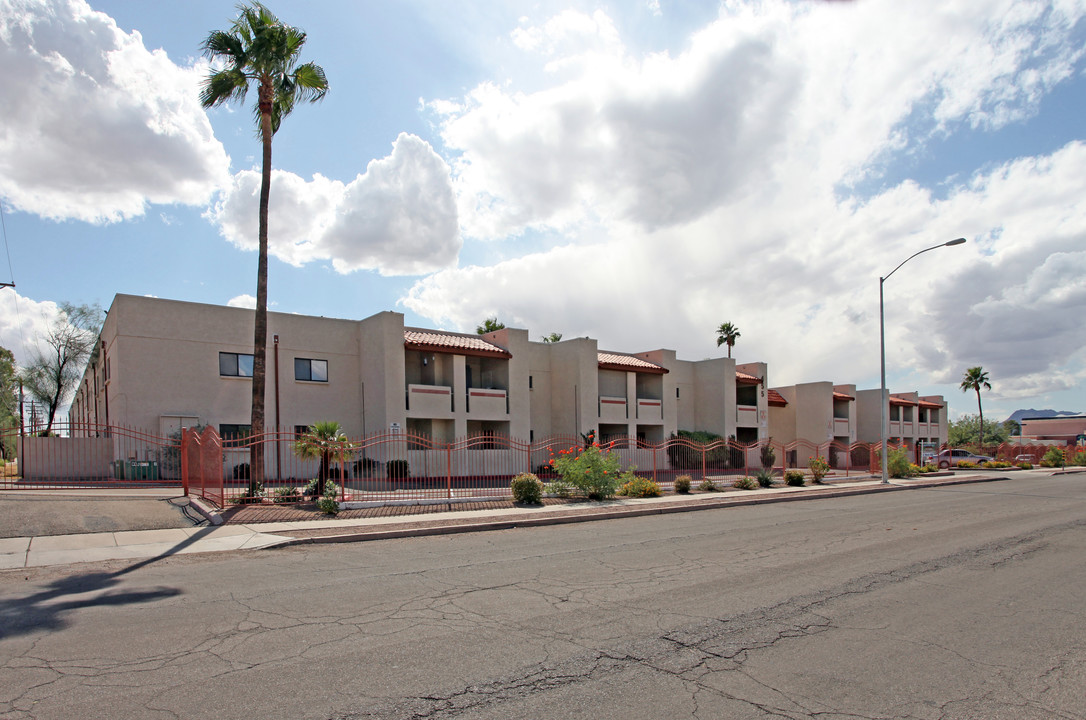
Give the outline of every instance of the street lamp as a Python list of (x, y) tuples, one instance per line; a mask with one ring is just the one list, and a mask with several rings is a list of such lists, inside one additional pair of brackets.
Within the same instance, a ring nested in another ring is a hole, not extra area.
[(886, 385), (885, 330), (883, 292), (883, 285), (885, 281), (910, 260), (923, 253), (939, 248), (960, 245), (966, 242), (966, 238), (958, 238), (953, 240), (920, 250), (904, 260), (888, 274), (880, 278), (879, 291), (880, 313), (880, 344), (881, 368), (881, 483), (889, 484), (887, 465), (888, 459), (888, 414), (889, 398)]

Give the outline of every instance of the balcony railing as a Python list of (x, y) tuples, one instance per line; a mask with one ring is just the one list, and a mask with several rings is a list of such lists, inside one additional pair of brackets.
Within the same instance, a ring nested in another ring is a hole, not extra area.
[(481, 418), (494, 418), (507, 416), (508, 412), (507, 390), (498, 389), (469, 388), (467, 392), (467, 410), (470, 416)]
[(663, 420), (662, 405), (662, 401), (657, 399), (647, 399), (637, 398), (637, 419), (640, 421), (651, 421), (660, 422)]
[(628, 418), (627, 405), (627, 398), (604, 396), (599, 396), (599, 417), (602, 422), (626, 422)]
[(744, 427), (758, 427), (758, 408), (755, 406), (737, 405), (736, 415), (737, 426)]
[(451, 387), (445, 386), (409, 384), (407, 388), (406, 408), (411, 415), (421, 417), (447, 414), (453, 411), (453, 393)]

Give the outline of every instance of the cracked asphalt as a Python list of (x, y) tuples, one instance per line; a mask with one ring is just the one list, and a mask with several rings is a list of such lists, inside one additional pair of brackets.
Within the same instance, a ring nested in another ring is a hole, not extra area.
[(0, 572), (0, 718), (571, 718), (895, 718), (924, 720), (1086, 718), (1086, 475), (1010, 478), (1000, 482), (567, 525), (341, 545), (300, 546), (263, 551)]

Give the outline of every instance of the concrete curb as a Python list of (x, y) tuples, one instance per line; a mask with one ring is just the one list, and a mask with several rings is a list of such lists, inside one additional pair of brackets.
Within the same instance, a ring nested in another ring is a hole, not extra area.
[(221, 516), (221, 511), (198, 496), (192, 495), (188, 497), (190, 505), (199, 513), (213, 526), (223, 525), (223, 520)]
[(520, 527), (534, 527), (700, 511), (706, 510), (854, 496), (894, 491), (931, 488), (1006, 480), (1006, 476), (955, 479), (943, 482), (902, 485), (893, 483), (851, 488), (836, 487), (812, 488), (813, 492), (745, 498), (732, 497), (699, 499), (686, 503), (675, 503), (629, 508), (589, 508), (575, 514), (507, 517), (494, 520), (460, 524), (438, 524), (428, 527), (405, 528), (390, 530), (366, 529), (334, 535), (294, 538), (272, 546), (277, 548), (308, 544), (322, 544), (360, 542), (399, 538), (456, 534), (512, 529)]

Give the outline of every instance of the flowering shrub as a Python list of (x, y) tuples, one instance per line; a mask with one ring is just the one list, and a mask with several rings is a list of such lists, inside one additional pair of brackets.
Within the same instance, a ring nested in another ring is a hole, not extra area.
[(595, 442), (585, 448), (570, 448), (561, 452), (549, 462), (565, 482), (590, 499), (598, 500), (613, 497), (619, 486), (619, 459), (609, 450), (604, 450)]
[(970, 461), (964, 460), (957, 463), (956, 466), (957, 468), (966, 469), (970, 469), (975, 468), (978, 466)]
[(825, 459), (816, 456), (808, 459), (808, 466), (812, 474), (812, 480), (814, 484), (821, 484), (824, 477), (828, 474), (830, 467), (828, 463)]
[(747, 476), (743, 476), (735, 479), (732, 484), (733, 488), (744, 490), (753, 490), (758, 488), (759, 484), (755, 478)]
[(1004, 469), (1012, 467), (1011, 463), (1004, 461), (987, 461), (981, 464), (985, 469)]
[(933, 463), (928, 463), (918, 468), (918, 473), (924, 474), (938, 472), (938, 466)]
[(652, 480), (647, 478), (637, 477), (632, 471), (622, 475), (623, 486), (619, 489), (618, 494), (629, 497), (656, 497), (662, 494), (659, 484)]

